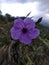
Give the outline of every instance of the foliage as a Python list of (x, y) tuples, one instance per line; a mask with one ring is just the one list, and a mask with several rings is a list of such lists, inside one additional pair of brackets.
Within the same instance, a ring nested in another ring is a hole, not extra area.
[(12, 16), (10, 16), (11, 20), (10, 22), (7, 17), (8, 16), (2, 16), (4, 15), (0, 16), (1, 17), (3, 18), (0, 18), (0, 65), (49, 65), (49, 29), (45, 27), (44, 27), (41, 25), (36, 26), (39, 28), (41, 32), (39, 37), (34, 40), (33, 39), (30, 45), (19, 44), (21, 43), (18, 41), (13, 41), (10, 36), (10, 28), (11, 28), (13, 24), (13, 20), (16, 18), (14, 16), (12, 20)]

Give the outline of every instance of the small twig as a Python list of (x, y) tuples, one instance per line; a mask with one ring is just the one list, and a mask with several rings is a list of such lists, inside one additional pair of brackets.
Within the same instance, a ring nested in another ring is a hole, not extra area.
[(4, 46), (0, 48), (0, 64), (3, 58), (2, 55), (3, 55), (3, 51), (5, 47), (5, 44)]
[(12, 45), (16, 42), (12, 40), (12, 42), (11, 42), (9, 47), (8, 50), (8, 56), (10, 62), (11, 60), (11, 51)]

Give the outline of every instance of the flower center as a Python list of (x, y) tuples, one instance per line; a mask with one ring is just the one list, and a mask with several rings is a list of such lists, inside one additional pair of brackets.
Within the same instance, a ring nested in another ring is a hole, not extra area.
[(28, 30), (25, 28), (23, 28), (22, 31), (23, 33), (27, 33)]

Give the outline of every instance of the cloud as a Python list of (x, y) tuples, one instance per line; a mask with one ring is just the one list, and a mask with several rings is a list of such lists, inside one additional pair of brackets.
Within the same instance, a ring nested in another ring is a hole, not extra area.
[(26, 0), (0, 0), (1, 3), (6, 2), (13, 3), (17, 2), (24, 3), (28, 1)]
[[(18, 1), (20, 4), (24, 4), (23, 5), (28, 2), (28, 3), (31, 2), (31, 3), (38, 2), (38, 5), (36, 9), (41, 13), (39, 14), (43, 14), (43, 15), (45, 14), (49, 14), (49, 0), (0, 0), (2, 2), (6, 2), (7, 4), (10, 3), (15, 3), (15, 5)], [(1, 3), (0, 5), (0, 10), (1, 8)], [(32, 7), (33, 9), (33, 6)], [(12, 8), (12, 7), (11, 6), (11, 8)]]
[[(28, 3), (24, 4), (18, 3), (8, 4), (6, 3), (2, 4), (2, 8), (1, 9), (3, 13), (4, 14), (8, 13), (15, 16), (25, 16), (31, 11), (30, 17), (31, 16), (33, 16), (39, 14), (39, 11), (37, 10), (38, 2), (33, 2), (35, 3)], [(28, 8), (28, 6), (29, 6), (29, 7)]]
[[(42, 24), (44, 25), (49, 27), (49, 0), (0, 0), (1, 5), (0, 3), (0, 9), (2, 10), (3, 14), (8, 13), (14, 16), (26, 16), (31, 10), (32, 14), (31, 12), (30, 16), (35, 16), (33, 18), (34, 20), (38, 20), (38, 18), (43, 17), (43, 19), (41, 23)], [(2, 3), (1, 4), (1, 2), (2, 2)], [(4, 3), (5, 2), (7, 3)], [(19, 3), (18, 4), (18, 2), (19, 2)], [(34, 4), (33, 5), (33, 3), (34, 3)], [(2, 6), (2, 7), (1, 8), (1, 6)], [(45, 25), (45, 24), (46, 24), (47, 25)]]
[(6, 0), (0, 0), (0, 4), (2, 2), (6, 2)]
[(35, 2), (39, 2), (38, 9), (40, 11), (45, 13), (49, 13), (49, 0), (0, 0), (0, 4), (1, 2), (12, 3), (17, 3), (17, 2), (21, 3), (32, 2), (32, 3)]
[(49, 13), (49, 0), (40, 0), (39, 3), (38, 10), (45, 13)]

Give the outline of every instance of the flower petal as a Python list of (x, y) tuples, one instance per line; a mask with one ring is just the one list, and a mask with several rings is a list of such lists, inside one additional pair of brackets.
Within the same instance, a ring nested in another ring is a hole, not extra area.
[(16, 40), (19, 39), (20, 35), (21, 35), (21, 30), (19, 29), (20, 30), (16, 29), (16, 31), (14, 27), (12, 27), (11, 30), (10, 29), (12, 39)]
[(25, 19), (24, 20), (25, 26), (28, 30), (35, 27), (35, 23), (31, 18), (27, 18)]
[(22, 19), (20, 18), (19, 18), (15, 20), (14, 23), (14, 27), (19, 29), (20, 27), (22, 29), (24, 27), (24, 23)]
[(20, 41), (21, 42), (25, 44), (27, 44), (31, 43), (32, 40), (29, 38), (28, 34), (22, 34), (19, 39)]
[(40, 33), (40, 31), (36, 28), (34, 29), (30, 29), (28, 33), (28, 35), (29, 35), (31, 39), (35, 39)]

